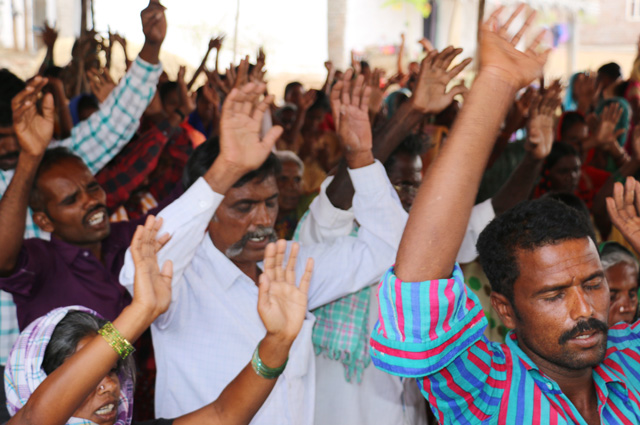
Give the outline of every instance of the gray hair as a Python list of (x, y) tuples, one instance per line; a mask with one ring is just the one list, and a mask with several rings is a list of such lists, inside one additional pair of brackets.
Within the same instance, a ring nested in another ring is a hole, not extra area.
[(292, 162), (296, 164), (300, 168), (301, 172), (304, 172), (304, 164), (300, 157), (292, 151), (288, 150), (281, 150), (275, 152), (276, 157), (279, 159), (281, 164), (287, 163), (288, 162)]
[(601, 257), (601, 261), (604, 271), (611, 267), (617, 264), (625, 262), (632, 264), (635, 268), (636, 272), (640, 271), (640, 267), (637, 261), (634, 256), (626, 252), (622, 251), (614, 251), (603, 254)]

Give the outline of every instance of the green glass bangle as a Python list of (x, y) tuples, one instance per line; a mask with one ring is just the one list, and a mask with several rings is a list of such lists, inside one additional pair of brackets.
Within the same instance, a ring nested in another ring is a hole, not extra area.
[(135, 351), (135, 349), (120, 333), (113, 325), (111, 322), (107, 322), (98, 332), (116, 352), (124, 361), (127, 357)]
[(266, 379), (274, 379), (281, 375), (285, 368), (289, 358), (279, 367), (275, 368), (267, 367), (262, 361), (259, 356), (259, 352), (260, 342), (254, 351), (251, 362), (252, 367), (257, 374), (262, 377)]

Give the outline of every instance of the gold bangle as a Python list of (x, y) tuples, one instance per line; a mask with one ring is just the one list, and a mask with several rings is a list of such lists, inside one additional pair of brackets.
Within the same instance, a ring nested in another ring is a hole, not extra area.
[(135, 349), (120, 333), (113, 325), (111, 322), (107, 322), (98, 332), (116, 352), (124, 361), (127, 357), (135, 351)]

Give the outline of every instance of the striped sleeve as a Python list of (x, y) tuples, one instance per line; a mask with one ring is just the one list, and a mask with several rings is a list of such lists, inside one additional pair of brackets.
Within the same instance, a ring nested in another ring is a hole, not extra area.
[(71, 137), (51, 145), (54, 146), (65, 146), (81, 157), (94, 175), (105, 165), (131, 140), (138, 128), (140, 118), (155, 94), (156, 88), (162, 69), (160, 64), (154, 65), (146, 62), (138, 57), (118, 84), (101, 105), (99, 110), (73, 128)]
[(475, 344), (482, 340), (487, 322), (480, 303), (474, 294), (466, 289), (462, 271), (456, 263), (452, 277), (448, 279), (420, 282), (404, 282), (396, 277), (392, 267), (385, 275), (379, 287), (379, 319), (372, 333), (370, 350), (373, 362), (378, 368), (395, 375), (418, 378), (439, 372)]

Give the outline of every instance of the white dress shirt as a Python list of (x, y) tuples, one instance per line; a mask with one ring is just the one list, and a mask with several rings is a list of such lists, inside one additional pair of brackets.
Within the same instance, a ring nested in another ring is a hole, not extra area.
[[(344, 364), (321, 354), (316, 357), (316, 388), (315, 425), (334, 425), (338, 424), (361, 425), (377, 424), (382, 425), (411, 425), (426, 424), (426, 403), (414, 379), (405, 379), (385, 373), (370, 364), (363, 370), (361, 382), (357, 382), (354, 376), (350, 383), (345, 380)], [(356, 224), (353, 212), (339, 209), (332, 205), (326, 194), (326, 189), (333, 178), (329, 177), (323, 183), (319, 194), (309, 207), (309, 214), (303, 218), (296, 232), (301, 245), (327, 242), (351, 233)], [(378, 317), (377, 281), (370, 292), (368, 330), (372, 330)], [(397, 226), (396, 232), (401, 235), (409, 215), (403, 211), (402, 218), (392, 225)], [(389, 183), (388, 188), (392, 197), (397, 198), (396, 190)], [(400, 242), (399, 237), (395, 242), (396, 250)]]
[[(211, 403), (248, 363), (254, 350), (266, 331), (257, 311), (258, 290), (256, 285), (213, 245), (209, 235), (205, 235), (207, 225), (223, 196), (215, 194), (201, 178), (177, 201), (160, 214), (167, 224), (175, 220), (189, 223), (189, 228), (172, 225), (167, 229), (173, 236), (159, 254), (159, 263), (169, 258), (174, 261), (174, 271), (172, 303), (168, 311), (151, 326), (158, 372), (156, 382), (156, 417), (177, 417)], [(335, 239), (332, 243), (301, 246), (296, 266), (298, 280), (308, 257), (314, 258), (315, 266), (309, 290), (309, 309), (313, 309), (376, 282), (393, 261), (402, 227), (391, 224), (403, 220), (404, 210), (385, 188), (390, 185), (382, 164), (377, 162), (369, 166), (349, 171), (355, 189), (353, 213), (360, 226), (358, 237), (346, 236)], [(315, 388), (315, 359), (311, 339), (314, 317), (309, 312), (291, 349), (287, 366), (269, 397), (252, 422), (256, 424), (312, 424), (314, 420)], [(132, 292), (134, 266), (128, 253), (119, 279)], [(205, 214), (193, 214), (198, 204), (209, 211)]]

